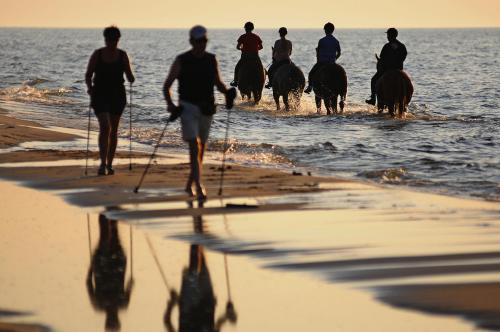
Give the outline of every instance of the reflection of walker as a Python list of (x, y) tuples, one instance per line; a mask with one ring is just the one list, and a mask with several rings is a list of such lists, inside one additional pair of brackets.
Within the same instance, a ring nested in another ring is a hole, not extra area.
[(227, 265), (227, 259), (225, 258), (226, 285), (227, 285), (229, 299), (226, 308), (226, 312), (214, 322), (216, 299), (213, 292), (212, 285), (202, 246), (195, 244), (190, 245), (190, 253), (189, 266), (184, 269), (183, 274), (180, 295), (169, 285), (162, 267), (159, 261), (152, 243), (148, 235), (145, 236), (152, 255), (162, 278), (164, 284), (170, 296), (164, 316), (164, 324), (169, 332), (176, 331), (171, 322), (171, 316), (175, 305), (179, 305), (179, 331), (196, 331), (200, 330), (213, 331), (220, 331), (224, 323), (228, 321), (232, 323), (236, 322), (237, 318), (233, 303), (230, 299), (230, 292), (229, 275)]
[(118, 311), (128, 306), (133, 285), (132, 242), (132, 232), (130, 228), (130, 241), (131, 275), (125, 288), (126, 262), (126, 256), (121, 244), (118, 232), (117, 220), (108, 220), (103, 214), (99, 215), (99, 226), (100, 228), (99, 241), (92, 256), (92, 244), (89, 215), (87, 215), (88, 241), (89, 245), (90, 263), (87, 275), (86, 282), (87, 289), (90, 301), (95, 310), (106, 312), (106, 317), (105, 326), (107, 330), (119, 330), (121, 325), (119, 320)]

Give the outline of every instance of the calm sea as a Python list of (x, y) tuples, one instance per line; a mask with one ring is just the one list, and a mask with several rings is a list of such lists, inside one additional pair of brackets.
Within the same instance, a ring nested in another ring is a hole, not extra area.
[[(342, 47), (342, 55), (338, 62), (346, 69), (349, 81), (346, 111), (340, 116), (316, 116), (312, 96), (303, 95), (300, 111), (293, 113), (276, 113), (270, 90), (265, 90), (263, 102), (258, 107), (240, 101), (231, 113), (230, 124), (231, 153), (228, 158), (245, 164), (283, 168), (304, 167), (316, 173), (372, 181), (389, 185), (407, 186), (424, 190), (461, 196), (470, 196), (500, 201), (500, 29), (401, 29), (399, 39), (407, 45), (408, 57), (404, 65), (414, 82), (415, 92), (407, 119), (401, 120), (379, 115), (363, 101), (369, 94), (369, 83), (375, 69), (375, 56), (386, 42), (384, 30), (354, 30), (335, 31)], [(0, 32), (0, 107), (11, 110), (20, 117), (36, 120), (45, 124), (86, 129), (88, 98), (83, 78), (88, 59), (93, 50), (104, 45), (100, 29), (16, 29), (2, 28)], [(127, 51), (132, 60), (137, 80), (133, 88), (133, 137), (135, 142), (152, 145), (163, 126), (162, 120), (166, 114), (161, 88), (169, 67), (177, 54), (189, 48), (186, 30), (123, 30), (120, 47)], [(235, 47), (240, 30), (210, 30), (208, 50), (217, 54), (223, 79), (228, 83), (239, 54)], [(314, 49), (323, 32), (319, 30), (290, 30), (288, 37), (293, 43), (293, 61), (307, 74), (315, 59)], [(220, 150), (224, 136), (226, 112), (221, 109), (215, 118), (210, 144), (211, 151)], [(256, 30), (265, 43), (260, 56), (266, 65), (270, 63), (271, 46), (278, 35), (275, 30)], [(184, 149), (177, 121), (169, 130), (163, 146), (175, 150)], [(128, 112), (120, 135), (128, 135)]]

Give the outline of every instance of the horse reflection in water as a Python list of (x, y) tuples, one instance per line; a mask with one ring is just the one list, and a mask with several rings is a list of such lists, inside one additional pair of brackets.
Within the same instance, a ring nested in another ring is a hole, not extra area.
[[(174, 289), (170, 290), (170, 296), (164, 317), (164, 322), (165, 326), (169, 332), (175, 331), (171, 321), (172, 312), (175, 305), (179, 305), (179, 332), (213, 332), (220, 331), (223, 325), (228, 321), (234, 324), (237, 320), (237, 316), (232, 301), (228, 300), (225, 313), (215, 321), (215, 309), (217, 302), (214, 293), (211, 279), (206, 260), (203, 246), (196, 244), (191, 244), (189, 254), (189, 265), (183, 269), (180, 296)], [(203, 233), (203, 221), (201, 216), (193, 217), (195, 233)]]
[(121, 327), (118, 314), (119, 310), (128, 307), (133, 284), (133, 277), (129, 279), (126, 287), (124, 287), (126, 270), (127, 259), (119, 238), (118, 225), (116, 220), (107, 219), (104, 215), (99, 214), (99, 242), (93, 253), (86, 280), (88, 295), (95, 310), (104, 311), (106, 315), (105, 325), (106, 331), (118, 331)]

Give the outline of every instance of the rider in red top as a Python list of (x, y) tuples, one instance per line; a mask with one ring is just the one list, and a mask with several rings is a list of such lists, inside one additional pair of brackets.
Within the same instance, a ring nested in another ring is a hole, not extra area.
[(252, 32), (254, 30), (254, 26), (252, 22), (247, 22), (244, 26), (246, 33), (240, 36), (237, 41), (237, 49), (242, 51), (241, 57), (237, 64), (235, 68), (233, 81), (229, 84), (232, 86), (238, 86), (237, 76), (241, 62), (244, 60), (255, 58), (258, 58), (258, 51), (263, 48), (261, 38), (257, 35)]

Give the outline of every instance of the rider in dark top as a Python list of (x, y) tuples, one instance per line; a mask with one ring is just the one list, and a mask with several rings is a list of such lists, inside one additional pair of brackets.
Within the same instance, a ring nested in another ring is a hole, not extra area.
[(377, 68), (376, 74), (372, 77), (371, 82), (371, 94), (370, 98), (366, 100), (366, 103), (373, 105), (375, 105), (376, 101), (376, 84), (379, 78), (386, 72), (390, 70), (403, 70), (403, 62), (405, 61), (407, 54), (406, 46), (397, 39), (398, 33), (397, 29), (393, 28), (389, 28), (386, 33), (389, 42), (385, 44), (381, 51), (380, 56), (378, 59)]
[(324, 26), (325, 37), (321, 38), (316, 49), (317, 61), (316, 63), (310, 71), (308, 75), (308, 85), (304, 91), (306, 93), (310, 93), (313, 88), (312, 83), (312, 79), (317, 70), (326, 64), (331, 63), (336, 63), (336, 60), (340, 57), (341, 53), (341, 49), (339, 41), (332, 35), (336, 27), (331, 22), (327, 22)]

